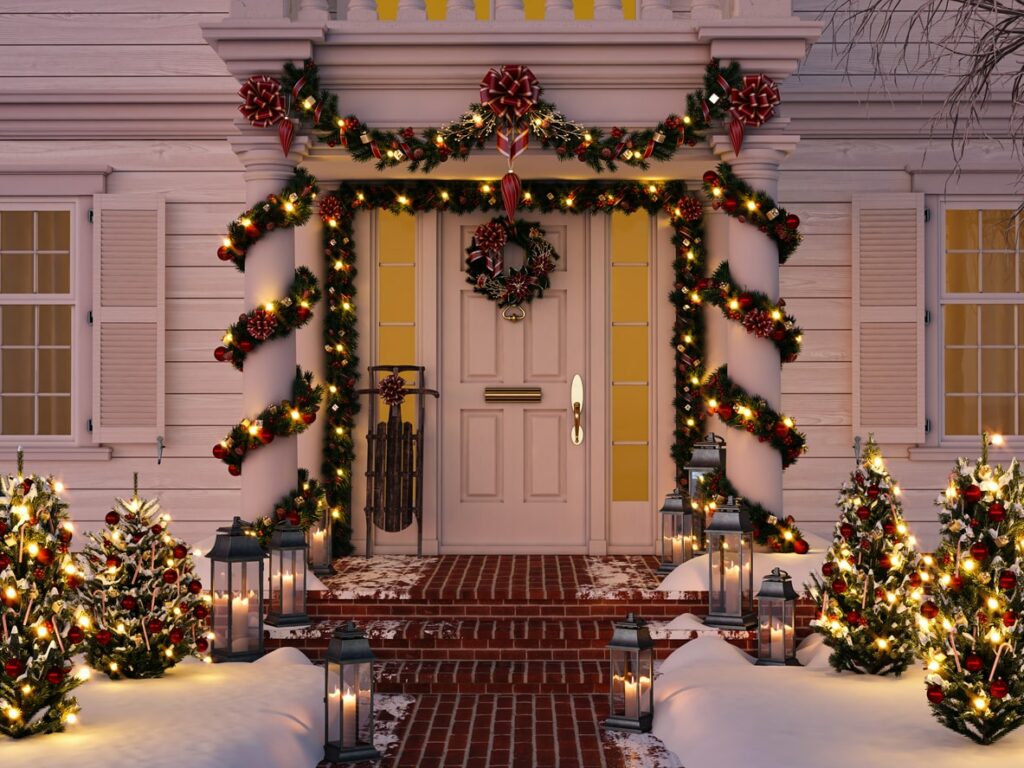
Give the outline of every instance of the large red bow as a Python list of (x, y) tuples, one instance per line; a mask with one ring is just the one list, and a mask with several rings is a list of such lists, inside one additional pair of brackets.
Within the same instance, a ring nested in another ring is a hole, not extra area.
[(771, 78), (763, 74), (743, 76), (742, 87), (730, 89), (729, 96), (731, 121), (728, 127), (731, 140), (735, 153), (739, 154), (746, 126), (759, 127), (772, 118), (774, 114), (774, 109), (781, 101), (778, 86)]
[(528, 67), (521, 65), (503, 65), (500, 69), (496, 68), (489, 69), (480, 85), (480, 100), (483, 105), (487, 106), (500, 118), (515, 120), (527, 114), (539, 100), (540, 92), (539, 82)]
[(238, 110), (253, 126), (262, 128), (274, 125), (280, 121), (285, 115), (285, 108), (280, 83), (275, 79), (262, 75), (256, 75), (247, 79), (238, 92), (243, 101)]

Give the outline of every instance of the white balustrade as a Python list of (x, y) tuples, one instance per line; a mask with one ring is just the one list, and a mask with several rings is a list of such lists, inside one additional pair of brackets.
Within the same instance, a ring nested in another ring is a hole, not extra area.
[(376, 0), (349, 0), (348, 5), (346, 18), (350, 21), (374, 21), (378, 20), (378, 13)]
[(327, 0), (300, 0), (298, 14), (298, 19), (305, 21), (328, 21), (330, 14)]
[(397, 21), (425, 21), (427, 17), (426, 12), (425, 0), (399, 0), (397, 12)]
[(695, 22), (715, 21), (723, 18), (722, 4), (723, 0), (691, 0), (690, 11), (691, 19)]
[(594, 0), (594, 16), (595, 20), (615, 20), (620, 21), (624, 18), (621, 0)]
[(575, 20), (574, 8), (572, 0), (547, 0), (545, 10), (545, 20)]
[(446, 7), (446, 20), (455, 21), (467, 21), (476, 20), (476, 12), (473, 0), (447, 0)]
[(499, 21), (504, 20), (515, 21), (524, 20), (525, 16), (524, 6), (522, 0), (493, 0), (493, 7), (494, 11), (492, 18)]
[(673, 12), (668, 0), (641, 0), (641, 4), (639, 16), (644, 20), (667, 20), (673, 18)]

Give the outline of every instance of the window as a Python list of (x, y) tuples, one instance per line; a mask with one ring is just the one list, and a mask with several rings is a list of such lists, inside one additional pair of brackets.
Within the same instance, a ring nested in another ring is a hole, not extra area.
[(1020, 219), (1012, 205), (996, 208), (966, 207), (946, 207), (944, 219), (944, 264), (940, 300), (942, 316), (942, 385), (943, 435), (948, 437), (975, 436), (984, 430), (1010, 435), (1024, 435), (1024, 261), (1021, 254)]
[(71, 213), (69, 209), (45, 210), (40, 207), (33, 209), (0, 209), (0, 436), (72, 436), (72, 320), (74, 301), (71, 259)]

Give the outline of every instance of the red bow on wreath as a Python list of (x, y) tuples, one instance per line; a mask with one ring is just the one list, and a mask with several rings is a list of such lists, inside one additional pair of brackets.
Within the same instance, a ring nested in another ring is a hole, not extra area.
[(508, 240), (508, 232), (499, 220), (479, 225), (473, 239), (476, 247), (469, 255), (470, 262), (483, 258), (488, 269), (494, 277), (501, 273), (504, 267), (503, 262), (503, 250)]
[(509, 158), (510, 162), (528, 147), (528, 128), (520, 123), (520, 119), (530, 112), (540, 98), (540, 87), (538, 81), (529, 68), (522, 65), (503, 65), (500, 69), (494, 68), (489, 69), (480, 85), (480, 103), (490, 108), (499, 119), (505, 121), (506, 125), (499, 125), (497, 132), (498, 150)]
[(286, 112), (282, 95), (281, 84), (276, 80), (264, 75), (256, 75), (247, 79), (238, 92), (243, 101), (238, 110), (254, 127), (265, 128), (277, 124), (284, 116)]
[(729, 111), (731, 119), (728, 128), (734, 152), (738, 155), (742, 146), (745, 126), (759, 127), (772, 118), (774, 114), (774, 109), (781, 101), (778, 86), (771, 78), (763, 74), (743, 76), (742, 88), (732, 88), (729, 93), (730, 107)]

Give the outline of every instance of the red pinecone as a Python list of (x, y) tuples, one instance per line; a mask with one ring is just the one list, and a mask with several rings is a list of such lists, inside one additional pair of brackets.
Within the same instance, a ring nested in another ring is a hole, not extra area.
[(768, 337), (774, 328), (774, 321), (767, 311), (755, 309), (747, 313), (744, 317), (742, 323), (749, 332), (759, 337)]
[(685, 196), (679, 200), (677, 206), (683, 219), (689, 222), (695, 222), (700, 221), (703, 216), (703, 204), (701, 200), (695, 197), (689, 196)]
[(272, 335), (276, 328), (277, 320), (274, 314), (261, 307), (254, 310), (249, 314), (246, 323), (247, 330), (254, 340), (265, 341)]
[(319, 200), (319, 214), (322, 220), (326, 223), (333, 219), (336, 223), (341, 217), (341, 204), (338, 198), (333, 195), (326, 195)]

